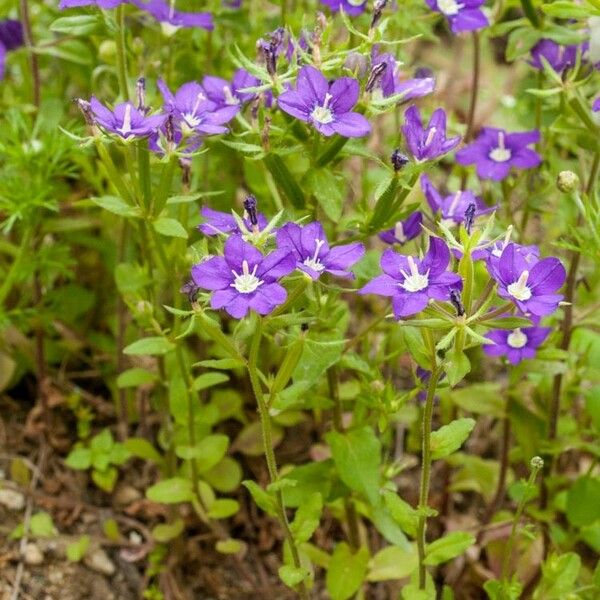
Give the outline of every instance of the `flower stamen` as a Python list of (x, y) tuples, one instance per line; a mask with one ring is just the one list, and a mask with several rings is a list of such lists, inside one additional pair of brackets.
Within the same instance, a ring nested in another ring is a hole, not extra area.
[(238, 274), (235, 270), (231, 269), (235, 278), (234, 282), (229, 285), (236, 289), (239, 293), (246, 294), (254, 292), (258, 287), (265, 282), (255, 276), (259, 265), (255, 265), (251, 273), (249, 269), (248, 261), (244, 260), (242, 262), (242, 274)]

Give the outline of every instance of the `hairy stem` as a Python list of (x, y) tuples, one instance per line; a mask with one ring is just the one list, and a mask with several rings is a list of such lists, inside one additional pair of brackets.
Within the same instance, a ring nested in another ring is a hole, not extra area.
[(33, 37), (29, 9), (28, 0), (20, 0), (19, 8), (20, 18), (22, 22), (24, 39), (25, 45), (29, 51), (30, 55), (29, 57), (32, 82), (32, 100), (35, 107), (39, 109), (41, 101), (41, 80), (38, 57), (34, 51)]
[(116, 42), (117, 75), (120, 93), (124, 101), (126, 101), (130, 99), (127, 74), (126, 41), (126, 37), (124, 13), (124, 5), (120, 5), (116, 9), (117, 30), (115, 44)]

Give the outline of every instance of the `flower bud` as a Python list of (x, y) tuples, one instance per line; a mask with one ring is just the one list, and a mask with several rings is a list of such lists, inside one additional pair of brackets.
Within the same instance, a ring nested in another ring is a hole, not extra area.
[(387, 0), (375, 0), (373, 7), (372, 19), (370, 27), (371, 31), (375, 27), (381, 18), (383, 11), (387, 4)]
[(116, 64), (116, 43), (112, 40), (105, 40), (100, 43), (98, 50), (98, 55), (102, 61), (108, 64)]
[(530, 461), (530, 465), (531, 469), (534, 469), (539, 470), (543, 468), (544, 464), (544, 462), (542, 458), (538, 456), (534, 456)]
[(392, 153), (390, 159), (393, 167), (396, 172), (400, 171), (401, 169), (409, 163), (409, 158), (405, 155), (397, 148)]
[(572, 171), (566, 170), (560, 172), (557, 177), (556, 185), (560, 191), (566, 193), (570, 193), (574, 192), (578, 190), (580, 185), (580, 180), (577, 174)]

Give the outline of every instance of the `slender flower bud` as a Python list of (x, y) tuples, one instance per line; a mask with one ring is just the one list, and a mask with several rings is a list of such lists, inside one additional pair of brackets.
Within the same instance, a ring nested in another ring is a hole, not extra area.
[(92, 114), (90, 102), (87, 101), (81, 98), (75, 98), (74, 101), (77, 105), (83, 115), (87, 125), (91, 127), (95, 125), (94, 119)]
[(189, 301), (192, 303), (194, 302), (198, 293), (200, 289), (194, 282), (191, 278), (180, 288), (180, 293), (187, 295)]
[(250, 195), (245, 198), (243, 205), (247, 215), (247, 217), (254, 228), (258, 228), (257, 205), (257, 200), (255, 196)]
[(185, 191), (188, 192), (190, 188), (191, 180), (191, 167), (192, 163), (191, 159), (182, 157), (179, 160), (179, 165), (182, 170), (182, 185)]
[(434, 77), (434, 74), (432, 70), (427, 67), (418, 67), (415, 71), (413, 76), (417, 79), (425, 79)]
[(576, 173), (572, 171), (566, 170), (565, 171), (561, 171), (558, 175), (556, 184), (558, 189), (562, 192), (566, 193), (570, 193), (574, 192), (578, 190), (580, 185), (580, 180)]
[(149, 107), (146, 106), (146, 81), (144, 77), (139, 77), (136, 82), (136, 90), (137, 102), (138, 106), (137, 107), (139, 111), (145, 114), (149, 111)]
[(464, 216), (464, 222), (465, 228), (468, 234), (470, 234), (473, 225), (476, 209), (476, 203), (470, 203), (465, 211)]
[(370, 27), (371, 31), (377, 24), (381, 18), (383, 11), (387, 4), (387, 0), (375, 0), (373, 7), (372, 19)]
[(393, 167), (396, 172), (400, 171), (401, 169), (409, 163), (409, 158), (405, 155), (397, 148), (392, 152), (391, 157), (391, 162)]
[(380, 79), (387, 67), (387, 62), (381, 62), (373, 67), (372, 69), (365, 87), (365, 91), (371, 92)]
[(174, 144), (174, 128), (173, 115), (169, 114), (165, 122), (165, 136), (168, 144), (171, 146)]
[(461, 295), (459, 291), (453, 288), (450, 292), (449, 297), (450, 301), (454, 307), (458, 317), (465, 315), (465, 308), (462, 302)]

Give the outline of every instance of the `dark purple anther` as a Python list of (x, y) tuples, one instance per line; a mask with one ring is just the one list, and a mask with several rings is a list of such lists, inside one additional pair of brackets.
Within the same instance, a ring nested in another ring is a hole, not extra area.
[(190, 302), (190, 304), (194, 302), (198, 293), (200, 289), (194, 282), (191, 278), (190, 280), (185, 283), (180, 289), (180, 293), (185, 294)]
[(461, 297), (460, 291), (456, 290), (457, 289), (452, 289), (449, 295), (449, 299), (456, 311), (458, 317), (465, 315), (465, 308), (462, 302)]
[(137, 99), (138, 107), (137, 105), (138, 110), (146, 115), (149, 110), (145, 103), (146, 99), (146, 81), (144, 77), (139, 77), (136, 82), (136, 91)]
[(435, 77), (433, 72), (430, 68), (426, 67), (420, 67), (415, 70), (414, 75), (415, 79), (422, 79), (431, 78)]
[(254, 229), (258, 227), (257, 205), (257, 201), (256, 196), (250, 195), (244, 200), (243, 205), (245, 210), (248, 218)]
[(87, 101), (81, 98), (75, 98), (74, 101), (77, 105), (83, 115), (87, 125), (91, 127), (95, 125), (92, 113), (91, 108), (90, 102)]
[(396, 172), (400, 171), (401, 169), (409, 163), (409, 159), (405, 154), (401, 153), (399, 149), (395, 149), (391, 155), (391, 162), (393, 167)]
[(470, 203), (465, 211), (464, 218), (464, 222), (465, 228), (468, 234), (470, 234), (473, 225), (476, 209), (476, 203)]
[(373, 29), (377, 24), (381, 18), (383, 11), (387, 4), (387, 0), (375, 0), (373, 7), (373, 12), (371, 24), (369, 29)]
[(372, 69), (365, 87), (365, 91), (371, 92), (380, 79), (387, 67), (387, 62), (382, 62), (375, 65)]

